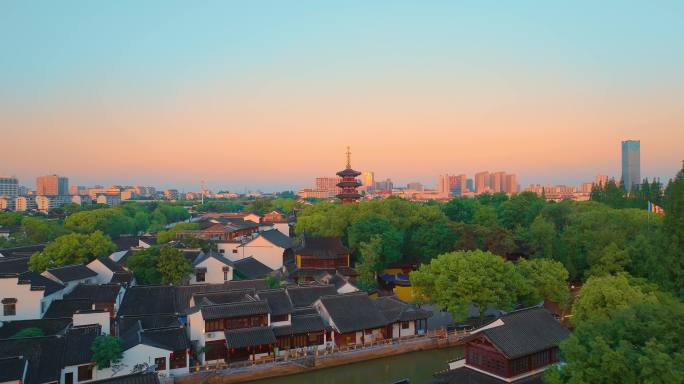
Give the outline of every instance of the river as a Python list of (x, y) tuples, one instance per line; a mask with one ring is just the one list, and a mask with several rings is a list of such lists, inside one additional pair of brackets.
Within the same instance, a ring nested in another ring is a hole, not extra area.
[(430, 383), (434, 373), (447, 368), (446, 362), (459, 356), (462, 352), (462, 347), (448, 348), (414, 352), (335, 367), (322, 369), (304, 373), (276, 378), (255, 381), (254, 384), (334, 384), (389, 384), (404, 378), (409, 378), (412, 384)]

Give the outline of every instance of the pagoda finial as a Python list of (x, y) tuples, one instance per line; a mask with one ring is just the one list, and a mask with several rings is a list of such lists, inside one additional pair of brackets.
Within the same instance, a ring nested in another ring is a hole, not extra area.
[(347, 153), (346, 151), (347, 159), (347, 163), (346, 167), (347, 169), (351, 169), (351, 163), (350, 159), (351, 157), (350, 146), (347, 146)]

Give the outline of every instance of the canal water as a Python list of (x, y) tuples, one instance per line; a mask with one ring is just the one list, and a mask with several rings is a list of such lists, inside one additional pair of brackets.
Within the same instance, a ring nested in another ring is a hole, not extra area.
[(447, 361), (452, 360), (462, 354), (462, 347), (448, 348), (414, 352), (335, 367), (322, 369), (304, 373), (276, 378), (255, 381), (254, 384), (390, 384), (396, 381), (406, 378), (410, 379), (411, 384), (419, 384), (430, 383), (435, 372), (447, 369)]

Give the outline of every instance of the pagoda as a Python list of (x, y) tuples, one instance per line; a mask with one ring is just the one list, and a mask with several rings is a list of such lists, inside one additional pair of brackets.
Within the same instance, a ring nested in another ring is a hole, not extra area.
[(342, 203), (350, 203), (358, 201), (362, 196), (355, 190), (362, 184), (355, 178), (361, 174), (361, 173), (352, 169), (351, 167), (350, 160), (351, 153), (349, 147), (347, 147), (347, 160), (346, 169), (336, 173), (343, 179), (336, 185), (343, 190), (336, 196), (341, 200)]

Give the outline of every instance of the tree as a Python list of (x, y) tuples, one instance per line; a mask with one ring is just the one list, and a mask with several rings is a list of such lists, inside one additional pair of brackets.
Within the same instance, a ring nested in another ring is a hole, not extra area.
[(590, 277), (581, 289), (577, 298), (572, 307), (572, 321), (574, 325), (578, 326), (586, 322), (610, 320), (617, 313), (636, 303), (655, 303), (657, 300), (652, 288), (638, 282), (632, 279), (626, 274), (595, 277)]
[(60, 223), (53, 221), (40, 218), (28, 217), (24, 217), (21, 222), (23, 233), (28, 243), (32, 244), (49, 242), (69, 232)]
[(669, 182), (665, 192), (665, 201), (664, 208), (665, 212), (664, 225), (664, 229), (667, 234), (675, 238), (679, 243), (680, 249), (684, 250), (684, 163), (682, 168), (675, 177)]
[(161, 231), (157, 233), (157, 243), (162, 244), (167, 243), (175, 239), (178, 231), (183, 230), (194, 230), (199, 228), (199, 224), (195, 223), (177, 223), (170, 229), (165, 231)]
[(684, 368), (684, 324), (681, 320), (684, 316), (684, 304), (660, 294), (661, 302), (635, 303), (616, 313), (612, 318), (583, 324), (576, 328), (572, 335), (560, 345), (562, 355), (565, 362), (561, 367), (547, 369), (544, 381), (551, 384), (570, 383), (682, 383)]
[(441, 208), (448, 218), (453, 221), (466, 223), (468, 224), (472, 223), (475, 215), (476, 208), (478, 204), (477, 200), (470, 198), (456, 198), (451, 200)]
[(488, 306), (504, 310), (512, 309), (516, 301), (516, 293), (522, 281), (512, 264), (491, 253), (478, 251), (462, 251), (443, 254), (434, 259), (428, 264), (423, 264), (418, 270), (411, 273), (410, 278), (413, 287), (416, 293), (433, 302), (448, 309), (456, 319), (467, 319), (468, 309), (471, 303), (477, 306), (481, 322), (484, 318), (484, 314)]
[(44, 333), (42, 329), (35, 327), (29, 327), (21, 330), (12, 336), (10, 337), (13, 339), (19, 338), (38, 337), (44, 336)]
[(192, 272), (192, 266), (188, 260), (186, 259), (181, 251), (175, 248), (165, 246), (160, 249), (160, 253), (157, 262), (157, 267), (161, 275), (163, 283), (169, 283), (178, 284)]
[(444, 253), (454, 250), (454, 245), (456, 240), (456, 236), (454, 232), (450, 227), (447, 219), (445, 219), (431, 222), (418, 226), (416, 230), (412, 232), (408, 243), (411, 254), (419, 257), (419, 261), (428, 262), (438, 255)]
[(382, 263), (380, 255), (382, 251), (382, 239), (380, 235), (373, 235), (369, 241), (360, 243), (360, 260), (356, 265), (356, 269), (358, 273), (357, 283), (361, 289), (368, 291), (376, 287), (377, 287), (377, 272), (382, 269)]
[(554, 260), (546, 259), (537, 259), (529, 260), (521, 259), (516, 266), (516, 269), (525, 280), (527, 287), (519, 299), (526, 305), (533, 305), (538, 303), (543, 300), (549, 300), (559, 304), (561, 308), (565, 309), (570, 301), (570, 295), (568, 287), (568, 280), (569, 274), (562, 263)]
[(102, 335), (96, 337), (91, 346), (91, 351), (93, 352), (92, 359), (96, 364), (98, 369), (102, 369), (110, 367), (111, 365), (119, 363), (123, 355), (121, 343), (119, 338), (111, 335)]
[(505, 228), (513, 230), (516, 226), (528, 227), (541, 211), (546, 202), (534, 192), (523, 192), (512, 196), (509, 200), (502, 202), (498, 209), (498, 215), (501, 225)]
[(160, 284), (162, 280), (161, 275), (157, 267), (159, 254), (159, 247), (152, 247), (142, 250), (133, 252), (126, 260), (126, 265), (134, 274), (138, 283), (146, 285), (155, 284)]
[(625, 271), (631, 260), (628, 251), (619, 248), (615, 243), (612, 243), (600, 250), (595, 250), (588, 253), (588, 261), (590, 268), (588, 272), (587, 271), (588, 276), (600, 276), (620, 273)]
[(77, 232), (84, 233), (91, 233), (98, 230), (113, 237), (123, 234), (133, 234), (135, 231), (136, 224), (134, 219), (125, 215), (120, 208), (102, 208), (98, 209), (83, 211), (75, 213), (67, 217), (65, 222), (66, 227)]
[(529, 230), (529, 243), (531, 250), (533, 256), (539, 258), (549, 258), (553, 257), (553, 246), (556, 235), (556, 229), (553, 223), (546, 219), (542, 215), (538, 215), (531, 224)]
[(54, 242), (47, 245), (43, 251), (34, 253), (29, 260), (29, 269), (35, 272), (41, 272), (49, 268), (53, 268), (73, 264), (81, 264), (89, 262), (96, 258), (106, 256), (112, 253), (116, 247), (109, 237), (98, 231), (90, 234), (82, 234), (74, 233), (61, 236), (57, 238)]

